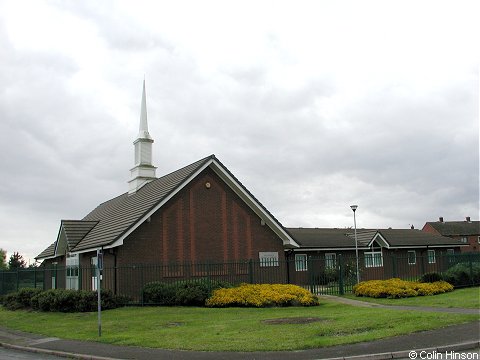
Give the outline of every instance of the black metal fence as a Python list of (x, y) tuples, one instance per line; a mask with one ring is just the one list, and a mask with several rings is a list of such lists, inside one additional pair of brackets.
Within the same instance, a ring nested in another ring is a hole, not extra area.
[[(232, 284), (247, 283), (269, 283), (294, 284), (307, 288), (317, 294), (337, 295), (351, 292), (357, 280), (357, 260), (354, 256), (337, 255), (322, 256), (298, 256), (294, 259), (265, 261), (251, 260), (221, 263), (188, 263), (120, 266), (104, 268), (101, 274), (101, 287), (110, 290), (116, 294), (128, 296), (137, 304), (143, 304), (143, 289), (146, 284), (153, 282), (165, 282), (211, 280), (227, 282)], [(454, 267), (461, 268), (473, 279), (478, 279), (470, 285), (478, 285), (480, 270), (480, 253), (462, 254), (440, 254), (436, 256), (433, 252), (426, 256), (417, 256), (412, 253), (407, 256), (386, 255), (358, 257), (360, 281), (379, 279), (399, 278), (407, 280), (417, 280), (427, 273), (447, 274)], [(0, 295), (29, 287), (46, 289), (61, 288), (96, 290), (96, 267), (57, 267), (42, 267), (0, 271)]]

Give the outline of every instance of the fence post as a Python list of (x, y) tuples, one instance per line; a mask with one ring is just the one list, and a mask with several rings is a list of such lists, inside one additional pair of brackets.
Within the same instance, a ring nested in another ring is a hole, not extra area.
[(345, 291), (344, 290), (344, 263), (343, 259), (342, 254), (339, 254), (338, 257), (339, 261), (339, 265), (338, 269), (339, 273), (339, 293), (340, 295), (344, 295)]
[(473, 272), (473, 253), (469, 253), (468, 255), (469, 265), (470, 277), (471, 281), (471, 285), (474, 285), (475, 283)]
[(253, 284), (253, 260), (251, 259), (249, 259), (248, 265), (249, 281), (250, 284)]
[(398, 271), (397, 269), (398, 259), (396, 254), (391, 254), (392, 262), (392, 272), (393, 278), (397, 278)]

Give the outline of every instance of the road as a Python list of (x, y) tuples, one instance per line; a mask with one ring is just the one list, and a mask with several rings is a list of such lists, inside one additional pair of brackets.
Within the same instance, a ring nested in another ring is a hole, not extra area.
[(9, 349), (0, 347), (0, 360), (53, 360), (57, 360), (61, 359), (65, 360), (65, 358), (49, 355), (40, 354), (31, 352), (26, 352)]

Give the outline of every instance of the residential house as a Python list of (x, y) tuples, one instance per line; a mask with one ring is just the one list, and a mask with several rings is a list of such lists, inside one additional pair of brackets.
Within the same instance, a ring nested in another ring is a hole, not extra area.
[(437, 234), (459, 240), (460, 241), (467, 246), (462, 247), (462, 252), (480, 252), (480, 221), (472, 221), (470, 217), (466, 217), (465, 221), (444, 221), (444, 217), (440, 217), (438, 222), (426, 222), (422, 230), (429, 233)]
[(420, 275), (426, 272), (443, 271), (449, 266), (447, 255), (459, 254), (461, 248), (466, 245), (457, 240), (413, 229), (357, 229), (357, 245), (355, 241), (355, 233), (353, 229), (297, 228), (287, 228), (300, 247), (291, 249), (288, 253), (289, 258), (294, 260), (295, 268), (290, 272), (300, 278), (303, 271), (307, 277), (309, 263), (322, 269), (335, 268), (338, 262), (349, 263), (350, 268), (356, 266), (356, 254), (358, 251), (359, 267), (362, 280), (378, 278), (403, 277), (410, 275)]

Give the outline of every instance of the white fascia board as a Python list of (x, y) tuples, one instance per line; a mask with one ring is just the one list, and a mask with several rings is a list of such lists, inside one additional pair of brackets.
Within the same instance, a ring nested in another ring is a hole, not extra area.
[(411, 246), (407, 245), (401, 246), (393, 246), (389, 248), (392, 249), (417, 249), (424, 248), (422, 249), (439, 248), (449, 248), (461, 246), (468, 246), (468, 244), (461, 244), (463, 245), (455, 244), (451, 244), (449, 245), (425, 245)]
[(275, 234), (281, 238), (284, 246), (289, 245), (299, 248), (299, 244), (286, 232), (270, 214), (266, 212), (260, 204), (249, 194), (244, 189), (215, 159), (213, 159), (209, 164), (214, 172), (247, 204), (257, 215), (260, 219), (265, 221), (265, 222)]
[[(145, 215), (141, 218), (117, 240), (111, 244), (103, 246), (103, 249), (108, 249), (116, 247), (123, 245), (123, 241), (144, 222), (173, 197), (203, 171), (214, 161), (211, 159), (200, 168), (182, 183), (171, 193), (165, 198), (156, 206)], [(96, 246), (95, 248), (83, 250), (81, 252), (93, 251), (99, 249)]]
[[(287, 249), (284, 251), (293, 250), (294, 252), (317, 251), (347, 251), (351, 250), (355, 251), (357, 249), (354, 247), (350, 248), (307, 248), (291, 249)], [(369, 248), (367, 247), (358, 247), (358, 250), (369, 250)]]
[(384, 244), (387, 249), (390, 249), (391, 247), (387, 240), (380, 234), (382, 233), (377, 232), (370, 241), (367, 246), (370, 247), (372, 246), (373, 242), (377, 240), (378, 237), (383, 244)]

